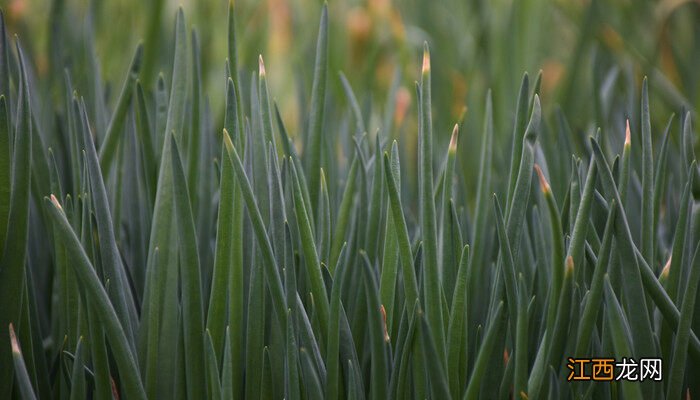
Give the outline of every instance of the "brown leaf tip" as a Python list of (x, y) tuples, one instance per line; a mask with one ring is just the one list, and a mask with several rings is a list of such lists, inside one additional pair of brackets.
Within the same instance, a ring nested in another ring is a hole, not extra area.
[(56, 198), (54, 194), (50, 194), (50, 199), (51, 201), (54, 205), (57, 208), (61, 211), (63, 211), (63, 209), (57, 198)]
[(380, 305), (380, 311), (382, 316), (384, 335), (384, 341), (388, 343), (390, 342), (390, 337), (388, 332), (386, 311), (384, 305)]
[(626, 146), (630, 146), (631, 144), (631, 133), (630, 128), (629, 119), (627, 119), (626, 122), (625, 140), (624, 145)]
[(459, 128), (458, 124), (455, 124), (452, 133), (449, 145), (449, 149), (448, 150), (449, 152), (454, 154), (456, 151), (459, 132)]
[(541, 190), (545, 194), (551, 193), (551, 188), (542, 171), (539, 165), (538, 164), (534, 164), (534, 168), (538, 176)]
[(10, 323), (9, 326), (9, 332), (11, 344), (12, 352), (16, 354), (21, 354), (21, 351), (16, 337), (14, 328), (12, 323)]
[(566, 268), (565, 272), (566, 276), (570, 276), (573, 272), (574, 266), (574, 262), (572, 256), (567, 256), (565, 264), (566, 264)]

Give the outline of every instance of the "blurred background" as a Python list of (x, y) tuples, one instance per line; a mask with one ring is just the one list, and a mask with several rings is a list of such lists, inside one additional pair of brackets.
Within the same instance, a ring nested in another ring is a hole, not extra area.
[[(493, 90), (496, 149), (511, 140), (514, 108), (522, 75), (528, 70), (532, 87), (541, 70), (540, 93), (547, 121), (555, 121), (561, 108), (573, 135), (572, 146), (584, 146), (585, 136), (599, 126), (607, 133), (616, 153), (624, 137), (624, 115), (628, 115), (637, 133), (639, 107), (638, 94), (643, 76), (650, 78), (653, 135), (658, 141), (669, 114), (687, 109), (695, 116), (700, 93), (700, 1), (494, 0), (333, 0), (329, 2), (330, 28), (329, 99), (339, 109), (349, 109), (338, 72), (343, 71), (359, 100), (370, 134), (383, 127), (388, 117), (405, 130), (394, 133), (415, 141), (415, 105), (414, 81), (419, 77), (422, 42), (428, 41), (432, 51), (434, 123), (438, 146), (446, 146), (453, 123), (464, 120), (462, 141), (477, 138), (481, 130), (486, 90)], [(89, 92), (90, 78), (82, 79), (79, 70), (95, 68), (107, 86), (107, 103), (113, 105), (138, 41), (144, 41), (146, 57), (140, 80), (151, 89), (161, 71), (167, 81), (171, 66), (174, 18), (178, 5), (184, 7), (188, 25), (197, 32), (201, 46), (202, 77), (215, 120), (221, 122), (223, 110), (228, 0), (0, 0), (10, 32), (17, 33), (30, 54), (37, 76), (52, 76), (51, 69), (70, 67), (77, 89)], [(258, 54), (264, 56), (271, 93), (289, 127), (302, 126), (311, 86), (315, 41), (322, 2), (315, 0), (235, 0), (240, 75), (246, 77), (257, 70)], [(476, 166), (478, 146), (460, 146), (460, 161), (465, 170)], [(510, 154), (496, 154), (495, 165), (507, 165)], [(607, 109), (625, 109), (611, 120)], [(101, 65), (87, 66), (95, 53)]]

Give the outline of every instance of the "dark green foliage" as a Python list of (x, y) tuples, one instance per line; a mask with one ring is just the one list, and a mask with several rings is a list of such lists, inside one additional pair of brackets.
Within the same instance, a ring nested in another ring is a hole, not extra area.
[[(227, 25), (207, 24), (189, 32), (182, 7), (176, 13), (172, 41), (160, 32), (166, 2), (154, 1), (143, 13), (149, 24), (123, 77), (102, 82), (117, 67), (101, 66), (102, 26), (110, 26), (100, 2), (91, 2), (87, 29), (69, 29), (76, 7), (69, 2), (54, 0), (51, 10), (49, 54), (36, 50), (32, 36), (11, 50), (4, 15), (0, 15), (0, 388), (0, 398), (164, 398), (285, 399), (669, 398), (700, 395), (693, 373), (700, 371), (700, 303), (696, 300), (700, 275), (700, 179), (695, 159), (694, 102), (698, 102), (698, 26), (661, 52), (678, 67), (673, 76), (665, 76), (644, 49), (610, 57), (615, 38), (602, 15), (623, 9), (593, 1), (583, 9), (583, 26), (562, 79), (546, 68), (531, 79), (513, 66), (535, 63), (539, 54), (530, 23), (546, 2), (498, 4), (451, 2), (443, 11), (407, 0), (406, 16), (420, 15), (432, 29), (407, 30), (402, 47), (366, 42), (360, 67), (341, 57), (344, 44), (332, 6), (309, 7), (318, 26), (296, 11), (312, 32), (290, 42), (300, 57), (282, 62), (272, 50), (263, 63), (261, 35), (274, 34), (277, 28), (259, 29), (249, 4), (218, 10)], [(568, 357), (663, 357), (663, 382), (568, 383)], [(437, 30), (437, 14), (446, 22), (467, 10), (475, 12), (475, 36), (459, 44), (451, 23)], [(490, 11), (505, 14), (510, 27), (501, 47), (491, 40)], [(467, 95), (453, 79), (459, 53), (482, 57), (465, 71)], [(394, 79), (376, 79), (385, 52), (396, 55)], [(624, 18), (650, 16), (656, 8), (641, 3)], [(201, 21), (211, 5), (197, 2), (194, 20)], [(396, 10), (369, 7), (378, 20)], [(678, 130), (668, 111), (681, 115)], [(414, 98), (406, 89), (416, 76)], [(584, 61), (594, 60), (587, 77)], [(638, 68), (650, 73), (640, 80)]]

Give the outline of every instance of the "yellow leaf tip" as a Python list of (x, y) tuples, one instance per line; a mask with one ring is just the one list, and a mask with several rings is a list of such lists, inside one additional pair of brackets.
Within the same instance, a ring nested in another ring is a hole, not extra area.
[(233, 144), (231, 140), (230, 136), (227, 130), (224, 127), (223, 132), (223, 138), (224, 144), (228, 152), (229, 151), (230, 152), (233, 148)]
[(259, 76), (262, 78), (266, 76), (266, 73), (263, 59), (262, 55), (259, 55)]
[(671, 258), (670, 256), (666, 263), (661, 272), (660, 277), (661, 278), (667, 278), (669, 274), (672, 260), (672, 256)]
[(455, 123), (452, 133), (449, 146), (449, 150), (447, 150), (451, 153), (455, 153), (457, 148), (457, 143), (459, 132), (459, 125)]
[(543, 194), (547, 194), (551, 193), (551, 188), (542, 171), (539, 165), (538, 164), (534, 164), (534, 168), (538, 176), (541, 190), (542, 190)]
[(430, 61), (430, 55), (428, 47), (426, 42), (423, 53), (422, 74), (426, 74), (430, 72), (430, 66), (431, 68)]

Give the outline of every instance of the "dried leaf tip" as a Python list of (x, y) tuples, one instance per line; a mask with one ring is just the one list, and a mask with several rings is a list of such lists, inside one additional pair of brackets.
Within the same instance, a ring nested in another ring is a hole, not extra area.
[(264, 63), (262, 55), (259, 55), (259, 77), (264, 78), (266, 75)]
[(12, 352), (16, 354), (21, 354), (21, 351), (17, 340), (16, 337), (14, 328), (13, 323), (9, 323), (9, 333), (11, 344)]
[(572, 256), (567, 256), (565, 264), (566, 266), (565, 272), (565, 276), (568, 277), (573, 273), (574, 266), (574, 262)]
[(391, 342), (390, 341), (390, 337), (388, 332), (386, 311), (384, 305), (380, 305), (380, 310), (382, 317), (383, 325), (384, 337), (384, 341), (387, 343)]
[(457, 148), (457, 144), (459, 132), (459, 128), (458, 124), (455, 124), (452, 133), (449, 145), (448, 151), (453, 154), (456, 152)]
[(228, 152), (232, 151), (233, 147), (233, 143), (232, 142), (229, 134), (227, 130), (224, 127), (223, 132), (223, 136), (224, 144)]
[(552, 192), (549, 184), (544, 175), (539, 165), (538, 164), (534, 164), (534, 168), (538, 176), (541, 189), (543, 193), (544, 194), (546, 195)]
[(430, 72), (430, 55), (428, 46), (426, 41), (424, 45), (423, 53), (422, 74), (426, 74)]
[(61, 211), (63, 211), (63, 209), (62, 207), (57, 199), (54, 194), (50, 194), (50, 199), (51, 201), (54, 205), (57, 208)]
[(630, 128), (629, 119), (627, 119), (626, 122), (625, 140), (624, 145), (626, 146), (630, 146), (631, 144), (631, 133)]
[(670, 270), (672, 259), (672, 255), (667, 261), (661, 272), (660, 277), (661, 278), (665, 279), (668, 278), (668, 277)]

